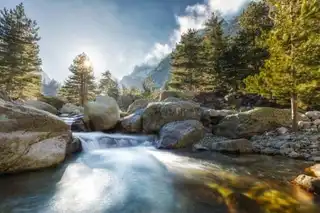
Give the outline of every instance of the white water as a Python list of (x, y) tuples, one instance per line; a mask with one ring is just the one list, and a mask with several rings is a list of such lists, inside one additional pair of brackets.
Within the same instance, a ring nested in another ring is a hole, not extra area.
[(111, 148), (129, 147), (136, 146), (152, 146), (154, 141), (155, 141), (155, 136), (151, 135), (136, 135), (114, 134), (108, 134), (101, 132), (93, 132), (87, 133), (79, 132), (75, 132), (74, 134), (73, 132), (73, 137), (79, 138), (81, 142), (82, 148), (84, 152), (89, 152), (87, 151), (93, 150)]

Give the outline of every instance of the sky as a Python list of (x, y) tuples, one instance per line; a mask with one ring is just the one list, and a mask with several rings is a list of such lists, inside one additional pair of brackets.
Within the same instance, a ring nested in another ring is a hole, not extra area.
[(120, 80), (123, 76), (132, 72), (134, 66), (143, 63), (157, 63), (163, 57), (168, 54), (179, 40), (181, 35), (189, 28), (200, 29), (212, 11), (218, 10), (224, 15), (235, 13), (247, 0), (0, 0), (0, 9), (5, 7), (12, 8), (20, 2), (24, 3), (26, 12), (29, 17), (37, 21), (40, 28), (39, 33), (41, 37), (40, 44), (40, 56), (43, 62), (42, 69), (51, 77), (62, 83), (70, 73), (68, 69), (75, 56), (83, 52), (87, 53), (94, 68), (95, 74), (98, 78), (103, 71), (110, 70), (113, 76)]

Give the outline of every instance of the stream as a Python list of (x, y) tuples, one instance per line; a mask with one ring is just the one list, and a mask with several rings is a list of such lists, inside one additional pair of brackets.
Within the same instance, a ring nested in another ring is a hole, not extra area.
[(188, 151), (181, 150), (177, 152), (160, 150), (155, 149), (152, 145), (153, 136), (135, 136), (116, 134), (95, 133), (73, 133), (81, 140), (83, 152), (68, 158), (65, 163), (54, 168), (12, 175), (0, 176), (0, 213), (7, 213), (117, 213), (233, 213), (237, 212), (268, 213), (320, 213), (320, 204), (313, 196), (290, 184), (291, 179), (303, 172), (304, 167), (310, 166), (310, 162), (298, 161), (277, 156), (247, 155), (224, 155), (219, 153), (207, 152), (192, 153)]

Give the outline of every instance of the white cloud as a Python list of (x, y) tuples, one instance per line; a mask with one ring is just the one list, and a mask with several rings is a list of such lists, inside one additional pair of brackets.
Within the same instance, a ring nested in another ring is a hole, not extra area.
[(145, 60), (146, 63), (156, 63), (167, 54), (172, 51), (175, 46), (180, 40), (182, 34), (186, 33), (188, 29), (192, 29), (199, 30), (204, 28), (205, 21), (207, 20), (214, 11), (219, 11), (223, 15), (237, 12), (242, 5), (249, 0), (207, 0), (205, 3), (201, 4), (198, 3), (194, 5), (187, 6), (183, 15), (176, 15), (176, 21), (179, 27), (173, 31), (170, 38), (168, 43), (164, 44), (156, 43), (150, 52), (146, 55)]

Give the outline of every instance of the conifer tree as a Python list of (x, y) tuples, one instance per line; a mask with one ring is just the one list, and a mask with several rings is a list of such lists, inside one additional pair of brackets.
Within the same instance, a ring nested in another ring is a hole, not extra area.
[(268, 35), (266, 42), (269, 51), (271, 55), (258, 75), (248, 77), (245, 81), (248, 91), (260, 93), (265, 96), (272, 96), (281, 101), (285, 101), (291, 98), (292, 120), (293, 131), (297, 129), (297, 100), (300, 99), (302, 94), (306, 95), (306, 87), (310, 91), (317, 91), (319, 87), (320, 77), (320, 38), (319, 34), (320, 30), (320, 2), (316, 0), (268, 0), (271, 10), (270, 16), (274, 22), (274, 26)]
[(189, 29), (188, 32), (182, 35), (180, 43), (176, 47), (171, 56), (172, 57), (171, 64), (172, 67), (171, 72), (171, 78), (169, 84), (170, 88), (181, 90), (187, 90), (194, 91), (198, 89), (199, 82), (201, 81), (201, 69), (202, 65), (200, 56), (201, 48), (201, 42), (202, 40), (197, 31)]
[(228, 82), (234, 90), (239, 90), (242, 86), (243, 79), (251, 75), (259, 73), (260, 69), (263, 65), (265, 60), (269, 57), (269, 53), (267, 49), (260, 44), (265, 40), (264, 35), (270, 31), (273, 25), (272, 20), (268, 17), (269, 13), (269, 8), (265, 0), (259, 1), (252, 1), (237, 19), (239, 29), (235, 36), (232, 37), (229, 42), (229, 46), (225, 54), (225, 57), (228, 61), (224, 68)]
[(112, 78), (111, 72), (108, 70), (103, 73), (102, 72), (102, 77), (100, 80), (98, 88), (99, 89), (99, 93), (102, 93), (103, 95), (107, 95), (116, 99), (117, 100), (120, 94), (118, 82)]
[(96, 92), (96, 88), (95, 79), (93, 73), (93, 68), (91, 64), (88, 56), (84, 53), (83, 53), (76, 56), (73, 62), (69, 68), (69, 71), (72, 73), (65, 82), (60, 91), (59, 94), (70, 102), (76, 104), (83, 106), (86, 102), (95, 98)]
[(210, 19), (206, 22), (205, 26), (205, 35), (203, 41), (203, 47), (201, 56), (204, 64), (202, 82), (202, 86), (204, 90), (209, 91), (214, 90), (218, 88), (221, 90), (225, 90), (226, 83), (225, 85), (226, 80), (224, 77), (223, 68), (226, 62), (224, 60), (227, 58), (223, 58), (224, 53), (227, 47), (227, 39), (224, 35), (223, 29), (222, 25), (224, 24), (224, 20), (217, 15), (213, 13)]
[(39, 47), (38, 42), (41, 38), (37, 35), (39, 29), (35, 21), (27, 17), (24, 9), (24, 5), (21, 3), (13, 9), (9, 9), (5, 8), (0, 11), (0, 85), (7, 91), (9, 95), (15, 98), (19, 98), (34, 97), (40, 94), (41, 78), (41, 60), (39, 57)]

